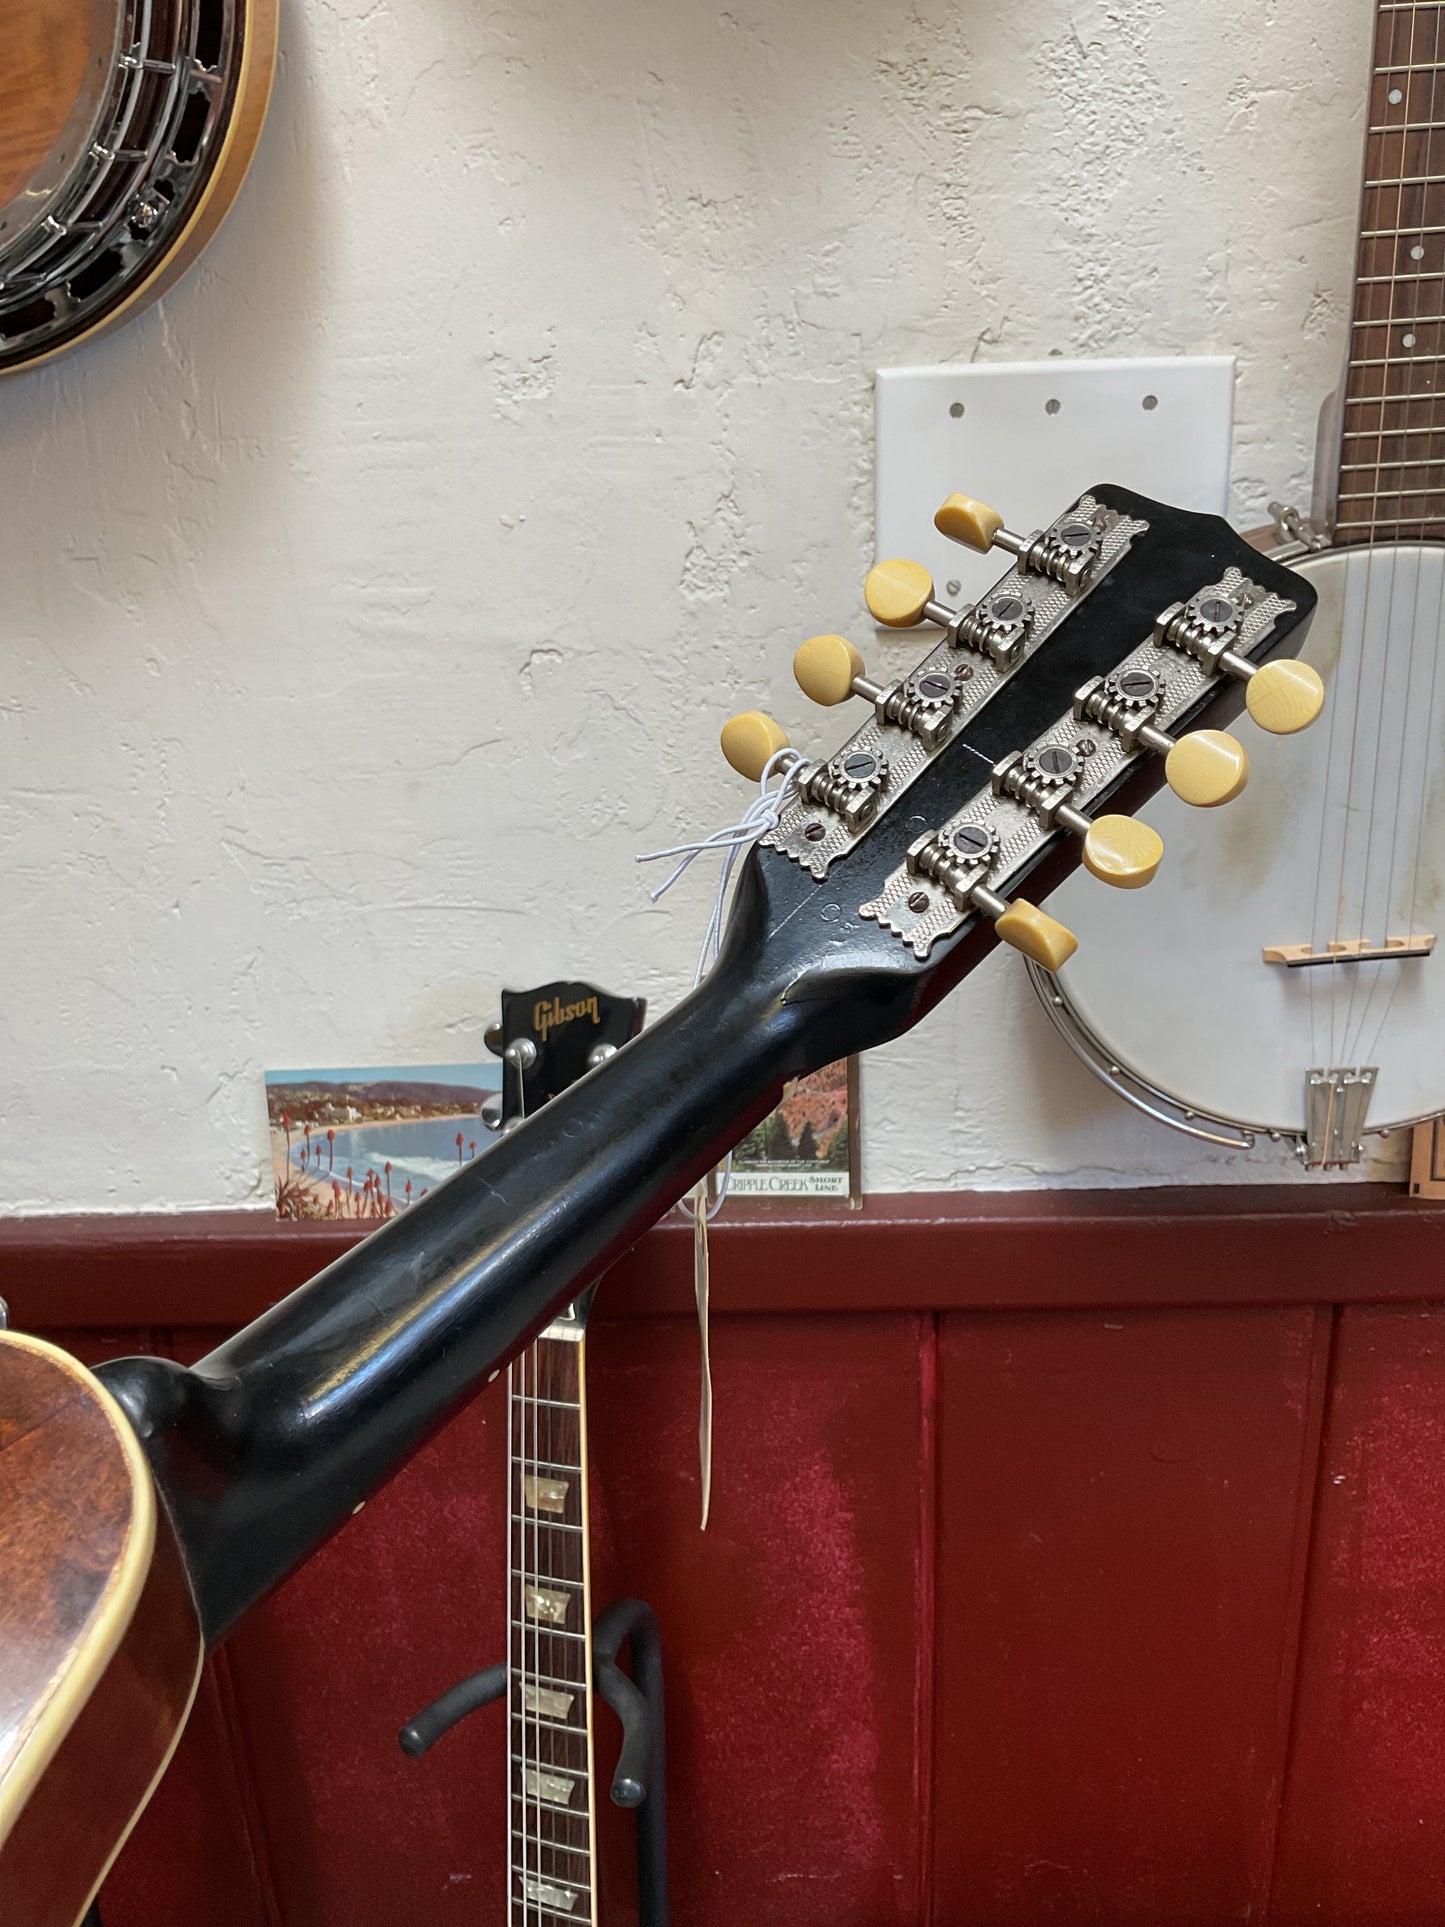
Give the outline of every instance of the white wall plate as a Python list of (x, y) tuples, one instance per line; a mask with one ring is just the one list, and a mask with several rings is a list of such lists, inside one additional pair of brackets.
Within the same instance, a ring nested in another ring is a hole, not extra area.
[(943, 600), (973, 600), (1001, 574), (1006, 555), (975, 556), (936, 532), (932, 516), (946, 495), (957, 490), (992, 504), (1010, 527), (1024, 533), (1050, 521), (1090, 484), (1114, 481), (1182, 507), (1222, 514), (1228, 498), (1235, 358), (1208, 356), (937, 366), (879, 370), (876, 383), (876, 556), (909, 556), (930, 568)]

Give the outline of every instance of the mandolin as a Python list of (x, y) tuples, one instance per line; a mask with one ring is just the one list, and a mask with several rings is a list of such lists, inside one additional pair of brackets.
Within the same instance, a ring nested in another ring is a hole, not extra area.
[(166, 290), (206, 246), (237, 194), (257, 145), (277, 56), (278, 0), (0, 0), (7, 70), (0, 78), (0, 374), (29, 366), (137, 314)]
[[(476, 1389), (519, 1353), (778, 1102), (787, 1081), (912, 1027), (1002, 941), (1049, 968), (1066, 960), (1075, 939), (1038, 904), (1080, 861), (1102, 885), (1139, 889), (1161, 863), (1159, 840), (1129, 814), (1163, 783), (1196, 807), (1224, 804), (1248, 780), (1247, 758), (1221, 725), (1239, 711), (1314, 700), (1312, 675), (1290, 661), (1316, 603), (1308, 583), (1252, 550), (1223, 522), (1100, 485), (1025, 536), (982, 505), (954, 496), (938, 512), (944, 530), (1007, 559), (1001, 579), (975, 606), (947, 606), (920, 565), (890, 558), (871, 571), (864, 594), (876, 621), (928, 629), (927, 653), (896, 682), (871, 679), (846, 638), (813, 638), (795, 668), (819, 701), (860, 704), (859, 722), (833, 755), (801, 757), (767, 716), (747, 711), (724, 728), (724, 754), (747, 777), (787, 774), (774, 820), (741, 864), (716, 965), (678, 1005), (442, 1185), (192, 1367), (148, 1356), (105, 1363), (93, 1374), (20, 1338), (0, 1341), (0, 1919), (37, 1927), (74, 1927), (175, 1740), (201, 1652), (329, 1535)], [(1243, 619), (1223, 652), (1186, 624), (1160, 639), (1161, 611), (1232, 596)], [(103, 1481), (110, 1529), (101, 1534), (88, 1492)]]

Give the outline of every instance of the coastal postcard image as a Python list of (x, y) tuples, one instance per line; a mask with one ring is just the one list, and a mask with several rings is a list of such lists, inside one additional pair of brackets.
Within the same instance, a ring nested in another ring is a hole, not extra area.
[(277, 1218), (289, 1220), (389, 1219), (486, 1149), (493, 1136), (481, 1119), (482, 1104), (500, 1091), (501, 1064), (267, 1071), (265, 1081)]
[(859, 1195), (857, 1147), (858, 1086), (857, 1059), (840, 1060), (790, 1084), (780, 1105), (742, 1140), (733, 1156), (730, 1193), (738, 1196), (856, 1200)]

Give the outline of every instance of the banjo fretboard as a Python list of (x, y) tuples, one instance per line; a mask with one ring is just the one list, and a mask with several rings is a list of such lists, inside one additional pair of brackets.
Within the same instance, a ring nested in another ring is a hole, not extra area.
[(1341, 544), (1445, 537), (1445, 5), (1379, 0), (1370, 86), (1360, 229), (1343, 411), (1335, 538)]

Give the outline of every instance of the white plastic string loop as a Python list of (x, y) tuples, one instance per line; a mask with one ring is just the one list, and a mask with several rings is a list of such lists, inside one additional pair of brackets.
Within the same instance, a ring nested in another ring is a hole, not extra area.
[[(694, 978), (695, 988), (714, 964), (720, 951), (730, 884), (739, 857), (762, 835), (777, 825), (803, 756), (787, 746), (774, 753), (760, 773), (758, 795), (736, 822), (704, 838), (637, 855), (638, 863), (680, 858), (666, 880), (649, 894), (655, 903), (674, 885), (697, 858), (716, 851), (723, 856), (718, 883)], [(699, 1409), (699, 1447), (701, 1502), (700, 1530), (707, 1527), (711, 1498), (713, 1409), (710, 1340), (708, 1224), (717, 1214), (728, 1193), (732, 1159), (730, 1151), (720, 1167), (706, 1176), (678, 1206), (694, 1223), (694, 1278), (701, 1351), (701, 1383)]]
[[(758, 795), (736, 822), (705, 837), (637, 855), (638, 864), (680, 857), (671, 874), (649, 894), (655, 903), (675, 884), (698, 857), (719, 851), (723, 859), (713, 904), (693, 981), (695, 988), (711, 968), (720, 951), (730, 885), (738, 859), (761, 836), (777, 826), (791, 790), (793, 775), (804, 760), (799, 752), (787, 746), (774, 753), (759, 776)], [(731, 1171), (731, 1152), (720, 1168), (717, 1186), (708, 1185), (707, 1219), (715, 1217), (726, 1197)], [(691, 1216), (695, 1207), (694, 1195), (680, 1201), (680, 1208)]]

